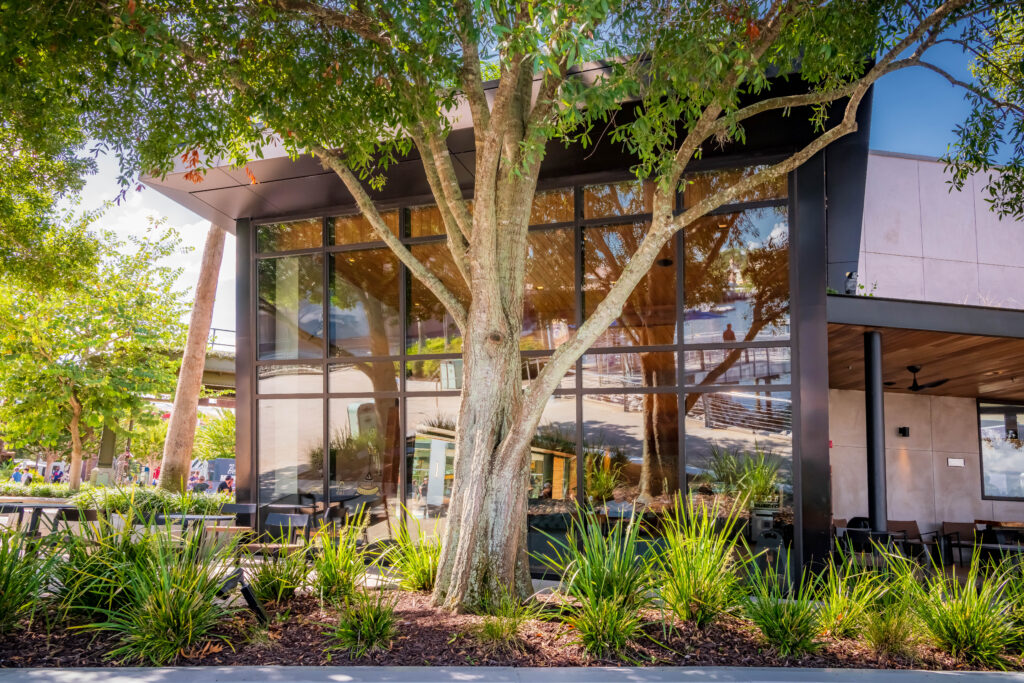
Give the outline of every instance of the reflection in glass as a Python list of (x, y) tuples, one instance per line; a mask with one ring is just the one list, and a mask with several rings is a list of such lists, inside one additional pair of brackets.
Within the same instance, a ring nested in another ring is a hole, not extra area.
[(1024, 498), (1024, 449), (1022, 443), (1020, 430), (1024, 425), (1024, 407), (983, 403), (979, 405), (980, 411), (981, 451), (982, 461), (983, 495), (989, 497)]
[(329, 365), (328, 376), (330, 393), (346, 393), (351, 394), (364, 393), (397, 392), (399, 388), (399, 361), (359, 361), (357, 362), (347, 362)]
[(257, 260), (258, 311), (257, 316), (259, 359), (282, 359), (321, 358), (323, 354), (323, 293), (322, 254), (262, 259)]
[[(690, 208), (711, 195), (731, 187), (742, 180), (764, 170), (765, 165), (746, 168), (695, 174), (685, 177), (686, 186), (684, 192), (684, 208)], [(741, 203), (783, 199), (787, 196), (788, 179), (784, 176), (769, 183), (758, 186), (742, 194), (730, 203)]]
[[(602, 336), (594, 346), (627, 346), (673, 344), (676, 336), (676, 263), (674, 242), (671, 241), (662, 248), (652, 269), (640, 282), (630, 295), (619, 317)], [(610, 227), (588, 228), (584, 231), (584, 314), (589, 317), (617, 281), (646, 234), (650, 224), (643, 222)]]
[(783, 207), (770, 207), (701, 218), (687, 228), (685, 242), (685, 296), (684, 341), (690, 343), (725, 342), (789, 338), (789, 241), (787, 213)]
[(775, 384), (788, 384), (791, 380), (791, 353), (789, 347), (771, 347), (769, 348), (714, 348), (684, 351), (685, 369), (684, 381), (687, 385), (734, 384), (768, 385)]
[(526, 350), (553, 349), (568, 340), (575, 317), (575, 289), (573, 285), (574, 262), (573, 255), (573, 232), (569, 229), (533, 231), (529, 233), (524, 291), (523, 326), (520, 348)]
[(530, 225), (541, 225), (565, 222), (572, 222), (574, 218), (574, 193), (572, 188), (565, 188), (556, 190), (537, 192), (533, 200), (530, 221)]
[(576, 433), (575, 396), (553, 396), (548, 401), (532, 442), (528, 503), (530, 515), (572, 512), (572, 502), (576, 500), (577, 487), (576, 464)]
[(652, 211), (653, 194), (655, 188), (653, 183), (631, 180), (616, 183), (587, 186), (583, 188), (583, 197), (584, 219), (593, 219), (649, 213)]
[(323, 381), (322, 368), (318, 365), (290, 364), (280, 365), (262, 365), (257, 368), (257, 393), (262, 394), (278, 394), (323, 393)]
[(311, 506), (317, 511), (322, 510), (323, 490), (323, 399), (312, 399), (263, 399), (258, 401), (258, 440), (259, 498), (261, 505), (286, 505)]
[(310, 248), (322, 247), (322, 234), (323, 222), (321, 218), (315, 218), (306, 220), (260, 225), (256, 227), (256, 249), (258, 253), (276, 252)]
[[(368, 220), (360, 214), (351, 215), (328, 218), (328, 243), (334, 245), (348, 245), (381, 240)], [(381, 217), (391, 232), (398, 236), (400, 223), (398, 211), (381, 212)]]
[[(415, 276), (409, 276), (408, 323), (406, 345), (408, 354), (461, 352), (462, 340), (457, 327), (445, 308)], [(467, 288), (444, 242), (412, 246), (411, 252), (462, 301), (469, 301)]]
[(328, 468), (329, 502), (330, 507), (343, 507), (350, 516), (364, 510), (368, 517), (366, 538), (370, 541), (393, 537), (398, 508), (398, 480), (401, 445), (399, 422), (399, 402), (397, 398), (330, 399), (330, 455)]
[(597, 353), (585, 354), (582, 358), (583, 370), (582, 379), (584, 389), (611, 388), (634, 389), (640, 387), (676, 387), (676, 354), (672, 352), (645, 352), (643, 353)]
[(433, 205), (410, 208), (410, 237), (420, 237), (446, 234), (444, 223), (439, 209)]
[(678, 396), (674, 393), (659, 394), (619, 394), (585, 395), (583, 404), (586, 478), (584, 483), (586, 495), (597, 505), (605, 505), (608, 516), (627, 517), (633, 512), (660, 511), (673, 503), (672, 498), (678, 489), (679, 432), (678, 427)]
[(442, 533), (450, 499), (454, 475), (455, 429), (459, 408), (460, 396), (445, 397), (406, 398), (406, 425), (405, 446), (407, 457), (407, 506), (412, 516), (419, 522), (422, 534)]
[(331, 255), (330, 326), (330, 356), (384, 356), (398, 354), (400, 349), (399, 276), (399, 261), (389, 249), (369, 249)]
[(710, 393), (692, 393), (686, 395), (685, 441), (687, 478), (691, 494), (706, 502), (718, 502), (721, 515), (739, 504), (741, 517), (750, 517), (751, 540), (768, 542), (769, 537), (760, 538), (762, 533), (773, 529), (789, 541), (792, 536), (792, 419), (791, 398), (788, 392), (721, 391)]
[[(532, 380), (536, 379), (545, 366), (550, 360), (550, 356), (529, 354), (521, 356), (523, 387), (527, 387)], [(575, 368), (573, 365), (565, 374), (561, 379), (556, 389), (563, 389), (570, 390), (575, 388), (576, 384), (576, 375)]]

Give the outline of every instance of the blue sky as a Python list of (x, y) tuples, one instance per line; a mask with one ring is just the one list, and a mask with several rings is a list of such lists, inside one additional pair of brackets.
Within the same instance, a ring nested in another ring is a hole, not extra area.
[[(888, 75), (877, 83), (874, 96), (870, 142), (872, 149), (936, 157), (941, 156), (953, 140), (952, 128), (964, 119), (968, 110), (963, 94), (935, 73), (921, 69), (910, 69)], [(195, 247), (193, 252), (176, 256), (172, 263), (185, 269), (180, 282), (183, 289), (193, 288), (197, 279), (202, 246), (208, 225), (202, 218), (148, 188), (140, 192), (132, 191), (121, 205), (109, 209), (101, 224), (124, 235), (144, 231), (149, 217), (164, 217), (183, 234), (186, 243)], [(225, 248), (214, 315), (214, 327), (234, 330), (234, 302), (234, 238), (229, 236)], [(95, 209), (118, 194), (116, 167), (111, 161), (101, 159), (99, 172), (89, 180), (85, 194), (84, 208)], [(964, 80), (969, 79), (964, 56), (953, 48), (940, 45), (931, 59)]]

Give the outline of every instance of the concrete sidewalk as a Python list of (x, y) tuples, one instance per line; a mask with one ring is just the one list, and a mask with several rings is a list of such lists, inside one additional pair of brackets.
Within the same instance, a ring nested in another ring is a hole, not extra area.
[(477, 682), (518, 683), (663, 683), (672, 682), (695, 683), (858, 683), (864, 681), (879, 681), (883, 683), (969, 683), (1024, 682), (1024, 673), (988, 673), (864, 670), (708, 667), (590, 668), (440, 667), (276, 667), (125, 668), (89, 669), (0, 669), (0, 683), (188, 683), (473, 683)]

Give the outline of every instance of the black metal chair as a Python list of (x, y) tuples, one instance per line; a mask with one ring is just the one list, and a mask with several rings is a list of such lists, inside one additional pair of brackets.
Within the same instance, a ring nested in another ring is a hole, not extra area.
[(306, 514), (269, 513), (263, 525), (265, 535), (273, 542), (290, 544), (294, 542), (296, 535), (300, 533), (304, 535), (308, 532), (310, 521), (310, 515)]
[(227, 515), (235, 515), (238, 526), (252, 526), (257, 512), (257, 504), (251, 504), (229, 503), (222, 506), (221, 513)]

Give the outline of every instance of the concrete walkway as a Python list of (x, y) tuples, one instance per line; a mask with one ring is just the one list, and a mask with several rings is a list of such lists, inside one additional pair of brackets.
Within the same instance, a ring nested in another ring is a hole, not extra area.
[(639, 668), (539, 668), (481, 667), (339, 667), (237, 667), (66, 669), (0, 669), (0, 683), (345, 683), (648, 683), (747, 683), (859, 683), (863, 681), (878, 681), (885, 683), (980, 683), (1024, 682), (1024, 673), (983, 673), (763, 668), (677, 668), (661, 667)]

